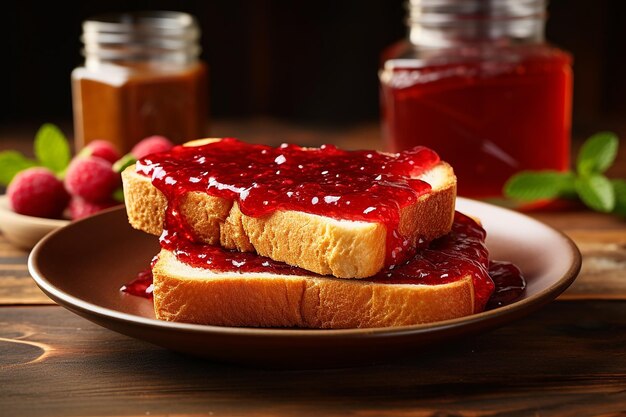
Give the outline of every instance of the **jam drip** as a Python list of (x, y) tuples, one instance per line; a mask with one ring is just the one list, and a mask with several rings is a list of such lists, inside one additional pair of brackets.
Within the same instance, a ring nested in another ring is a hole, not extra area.
[[(509, 262), (489, 261), (487, 249), (484, 244), (486, 233), (483, 228), (470, 218), (457, 211), (451, 233), (430, 243), (427, 248), (419, 250), (413, 259), (398, 267), (368, 279), (375, 282), (395, 284), (438, 285), (456, 281), (468, 275), (472, 277), (476, 299), (476, 313), (485, 309), (493, 309), (512, 303), (522, 295), (527, 285), (519, 268)], [(251, 253), (225, 250), (219, 247), (190, 242), (177, 236), (166, 236), (161, 241), (163, 248), (173, 252), (181, 262), (197, 268), (208, 268), (220, 272), (235, 271), (245, 273), (263, 272), (284, 275), (319, 276), (311, 272)], [(122, 287), (122, 291), (147, 298), (152, 298), (152, 275), (148, 269), (141, 272), (135, 281)]]
[(440, 160), (437, 154), (428, 148), (418, 147), (396, 154), (384, 154), (374, 151), (343, 151), (331, 145), (305, 149), (295, 145), (283, 145), (277, 148), (248, 144), (229, 137), (203, 146), (191, 147), (178, 146), (167, 152), (150, 155), (136, 163), (137, 172), (152, 179), (152, 184), (167, 197), (166, 229), (170, 235), (181, 234), (186, 238), (197, 241), (179, 214), (179, 204), (183, 194), (196, 191), (237, 202), (242, 212), (247, 216), (260, 217), (281, 210), (300, 211), (345, 220), (385, 223), (387, 231), (387, 267), (408, 259), (408, 238), (401, 236), (398, 230), (401, 209), (415, 202), (419, 196), (430, 192), (431, 188), (428, 183), (414, 178), (437, 164)]
[(175, 254), (178, 260), (193, 267), (209, 269), (220, 272), (228, 272), (235, 271), (245, 273), (252, 273), (261, 272), (282, 275), (320, 276), (318, 274), (265, 257), (249, 252), (241, 252), (234, 250), (228, 250), (218, 246), (195, 243), (180, 238), (179, 235), (168, 235), (164, 233), (161, 238), (161, 247)]
[(402, 284), (413, 284), (436, 285), (450, 283), (470, 275), (473, 281), (475, 296), (475, 312), (483, 311), (487, 302), (494, 291), (494, 284), (489, 275), (489, 254), (485, 244), (486, 232), (479, 224), (469, 217), (456, 211), (451, 232), (446, 235), (431, 242), (427, 248), (418, 251), (413, 258), (404, 264), (391, 270), (380, 273), (371, 280), (375, 282)]
[[(427, 248), (419, 250), (411, 260), (391, 270), (383, 272), (366, 280), (379, 283), (435, 285), (450, 283), (470, 275), (474, 284), (476, 312), (482, 311), (494, 290), (494, 282), (489, 278), (490, 267), (487, 248), (484, 243), (486, 235), (485, 230), (472, 219), (456, 211), (452, 230), (449, 234), (431, 242)], [(263, 272), (284, 275), (319, 276), (311, 272), (251, 253), (225, 250), (219, 247), (194, 243), (178, 236), (164, 233), (161, 240), (162, 247), (174, 253), (180, 261), (194, 267), (205, 268), (221, 272), (235, 271), (243, 273)], [(499, 297), (514, 297), (512, 292), (496, 290)], [(498, 280), (505, 285), (506, 280)], [(494, 269), (497, 274), (500, 269)]]
[(150, 299), (154, 298), (153, 297), (153, 276), (152, 271), (150, 267), (144, 270), (140, 271), (135, 279), (131, 282), (122, 286), (120, 289), (121, 291), (132, 295)]

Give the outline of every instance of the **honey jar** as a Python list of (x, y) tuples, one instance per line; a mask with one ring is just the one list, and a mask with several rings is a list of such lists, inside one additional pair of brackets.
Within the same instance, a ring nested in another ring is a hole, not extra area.
[(95, 139), (104, 139), (113, 143), (123, 152), (129, 151), (135, 143), (150, 135), (162, 135), (178, 143), (204, 136), (207, 122), (208, 105), (207, 66), (198, 58), (201, 50), (199, 45), (200, 29), (195, 19), (187, 13), (155, 11), (145, 12), (101, 15), (83, 22), (84, 65), (75, 69), (72, 73), (73, 106), (76, 144), (77, 150)]

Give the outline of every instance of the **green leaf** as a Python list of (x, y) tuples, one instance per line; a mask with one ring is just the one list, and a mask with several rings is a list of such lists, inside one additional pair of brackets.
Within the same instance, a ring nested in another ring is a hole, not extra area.
[(68, 166), (71, 158), (70, 147), (68, 142), (65, 136), (58, 127), (52, 124), (45, 123), (38, 131), (35, 137), (34, 147), (34, 151), (37, 158), (42, 165), (50, 169), (57, 174), (61, 174)]
[(27, 158), (19, 152), (10, 150), (8, 151), (0, 152), (0, 184), (7, 187), (16, 174), (25, 169), (32, 167), (37, 166), (36, 162)]
[(614, 189), (615, 197), (615, 206), (613, 211), (617, 214), (624, 216), (626, 216), (626, 181), (624, 180), (615, 179), (611, 181)]
[(122, 203), (124, 202), (124, 198), (123, 187), (119, 187), (114, 191), (112, 196), (115, 201)]
[(589, 176), (577, 178), (575, 184), (576, 190), (581, 200), (589, 207), (597, 211), (606, 212), (612, 211), (615, 206), (615, 191), (612, 184), (609, 179), (602, 175), (598, 174), (593, 174)]
[(125, 170), (128, 166), (134, 165), (137, 161), (137, 160), (131, 153), (125, 155), (113, 164), (113, 170), (118, 173), (120, 173)]
[(507, 197), (524, 201), (530, 201), (546, 199), (553, 199), (571, 192), (574, 186), (574, 175), (570, 172), (546, 171), (539, 171), (535, 172), (525, 171), (515, 175), (508, 180), (504, 187), (504, 193)]
[(587, 176), (596, 173), (602, 173), (608, 169), (613, 163), (616, 157), (619, 143), (617, 136), (613, 133), (609, 132), (600, 132), (590, 137), (582, 146), (578, 155), (577, 162), (577, 170), (580, 175)]

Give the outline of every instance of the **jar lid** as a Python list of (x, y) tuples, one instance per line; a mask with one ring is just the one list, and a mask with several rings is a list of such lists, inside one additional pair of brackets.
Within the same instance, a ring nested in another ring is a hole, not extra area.
[(83, 24), (83, 33), (81, 39), (84, 44), (84, 56), (96, 56), (102, 59), (139, 60), (188, 60), (197, 58), (201, 50), (199, 45), (200, 31), (199, 26), (195, 18), (187, 13), (168, 11), (143, 11), (138, 12), (107, 14), (99, 15), (88, 19)]

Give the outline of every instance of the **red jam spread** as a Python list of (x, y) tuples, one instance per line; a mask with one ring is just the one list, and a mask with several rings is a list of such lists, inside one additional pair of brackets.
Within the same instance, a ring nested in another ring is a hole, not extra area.
[(520, 297), (525, 290), (526, 286), (525, 280), (519, 268), (512, 263), (499, 261), (491, 261), (489, 265), (489, 274), (495, 285), (495, 289), (487, 304), (487, 309), (492, 309), (506, 305), (511, 303)]
[(160, 240), (162, 248), (166, 249), (174, 253), (178, 260), (193, 267), (206, 268), (216, 271), (224, 272), (229, 271), (235, 271), (249, 273), (262, 272), (283, 275), (299, 275), (318, 276), (317, 274), (297, 267), (249, 252), (241, 252), (234, 250), (228, 250), (218, 246), (194, 243), (187, 240), (179, 238), (177, 234), (169, 235), (165, 230)]
[(485, 243), (486, 233), (484, 229), (471, 218), (456, 211), (453, 225), (450, 233), (431, 242), (427, 248), (419, 250), (411, 260), (389, 271), (385, 271), (373, 277), (372, 281), (386, 283), (436, 285), (454, 282), (468, 275), (472, 277), (475, 295), (475, 312), (483, 311), (488, 300), (494, 290), (494, 284), (489, 275), (489, 254)]
[(236, 201), (244, 214), (254, 217), (268, 215), (277, 210), (289, 210), (305, 212), (343, 220), (375, 222), (385, 224), (387, 231), (387, 267), (407, 259), (406, 239), (399, 234), (398, 229), (401, 208), (414, 203), (418, 197), (429, 192), (431, 188), (428, 183), (414, 178), (437, 164), (441, 160), (434, 151), (420, 146), (395, 154), (384, 154), (374, 151), (343, 151), (331, 145), (305, 149), (295, 145), (283, 145), (276, 148), (263, 145), (252, 145), (230, 138), (204, 145), (195, 147), (176, 147), (168, 152), (150, 155), (136, 163), (137, 172), (150, 178), (152, 182), (167, 198), (166, 228), (172, 233), (184, 232), (186, 238), (197, 240), (178, 215), (180, 197), (187, 192), (199, 191), (214, 196)]
[[(486, 233), (484, 229), (469, 217), (457, 212), (451, 232), (447, 235), (433, 241), (427, 248), (419, 250), (413, 259), (389, 271), (386, 271), (366, 280), (383, 283), (435, 285), (453, 282), (468, 275), (472, 276), (475, 292), (475, 311), (479, 312), (485, 309), (485, 304), (489, 308), (495, 308), (513, 302), (523, 291), (525, 283), (520, 271), (513, 264), (502, 262), (489, 262), (487, 249), (484, 243)], [(164, 234), (161, 240), (163, 248), (172, 251), (180, 261), (194, 267), (211, 269), (217, 271), (234, 271), (250, 273), (261, 272), (283, 275), (300, 275), (317, 276), (314, 273), (251, 253), (224, 250), (219, 247), (193, 243), (174, 235)], [(151, 279), (147, 282), (141, 277), (126, 287), (129, 287), (138, 282), (142, 285), (151, 284)]]
[(136, 296), (152, 299), (153, 297), (153, 277), (151, 267), (139, 272), (134, 280), (131, 282), (122, 286), (120, 289), (123, 292)]

